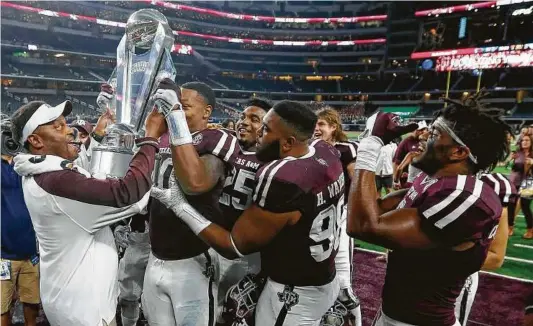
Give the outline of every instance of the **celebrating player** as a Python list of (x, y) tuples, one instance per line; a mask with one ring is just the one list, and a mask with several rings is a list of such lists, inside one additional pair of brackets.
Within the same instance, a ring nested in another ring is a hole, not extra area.
[[(356, 156), (357, 144), (349, 141), (342, 129), (341, 119), (337, 111), (327, 107), (317, 112), (318, 118), (314, 133), (314, 137), (324, 140), (336, 148), (340, 153), (340, 157), (343, 167), (344, 175), (346, 184), (349, 185), (354, 173), (354, 167)], [(339, 299), (343, 305), (345, 305), (352, 315), (351, 318), (355, 320), (355, 325), (360, 326), (362, 321), (360, 302), (356, 295), (353, 293), (352, 284), (353, 240), (346, 234), (346, 205), (343, 209), (339, 246), (339, 250), (335, 259), (336, 268), (341, 288)], [(349, 190), (349, 186), (345, 186), (345, 198), (348, 198)]]
[[(269, 101), (259, 98), (252, 98), (247, 103), (236, 125), (237, 138), (240, 146), (239, 152), (231, 161), (233, 168), (232, 173), (226, 179), (219, 203), (223, 213), (226, 229), (231, 230), (236, 221), (243, 211), (252, 204), (252, 193), (256, 184), (255, 175), (258, 169), (263, 166), (263, 162), (259, 161), (255, 155), (258, 135), (261, 128), (264, 115), (273, 106)], [(222, 256), (219, 257), (220, 267), (220, 277), (218, 285), (218, 301), (220, 308), (229, 288), (241, 280), (245, 275), (258, 273), (260, 269), (260, 257), (257, 253), (233, 260), (226, 259)], [(221, 322), (225, 319), (232, 319), (230, 315), (219, 320)]]
[[(502, 266), (504, 259), (509, 235), (508, 230), (508, 206), (516, 201), (517, 197), (517, 191), (513, 184), (504, 176), (499, 173), (493, 173), (491, 174), (483, 174), (480, 179), (491, 187), (499, 197), (503, 208), (496, 233), (490, 245), (487, 256), (482, 267), (483, 270), (494, 270)], [(457, 319), (461, 325), (466, 326), (468, 319), (474, 300), (477, 291), (479, 279), (479, 273), (477, 272), (468, 277), (462, 290), (456, 301), (455, 310)]]
[[(218, 203), (224, 180), (229, 168), (228, 162), (237, 146), (237, 139), (226, 131), (207, 128), (207, 123), (216, 102), (213, 90), (205, 83), (193, 82), (182, 85), (181, 90), (172, 80), (165, 80), (160, 83), (154, 96), (156, 105), (166, 112), (166, 117), (169, 133), (161, 139), (161, 159), (156, 182), (159, 187), (168, 188), (177, 179), (191, 205), (210, 220), (219, 223), (223, 222), (222, 213)], [(142, 300), (144, 313), (150, 325), (213, 325), (215, 316), (216, 302), (216, 287), (214, 283), (218, 267), (217, 256), (208, 251), (208, 246), (203, 242), (161, 202), (154, 200), (151, 205), (149, 229), (152, 252), (146, 270)]]
[(339, 286), (335, 274), (334, 258), (338, 245), (339, 222), (342, 212), (344, 189), (344, 177), (341, 164), (334, 149), (326, 143), (312, 147), (308, 145), (316, 124), (316, 115), (304, 105), (291, 101), (280, 101), (265, 115), (258, 141), (257, 156), (261, 161), (270, 162), (257, 171), (258, 182), (253, 193), (253, 204), (243, 212), (230, 232), (199, 214), (184, 200), (179, 187), (175, 186), (170, 190), (164, 191), (154, 189), (152, 193), (159, 201), (167, 204), (200, 238), (225, 257), (234, 259), (260, 250), (262, 269), (268, 278), (257, 305), (255, 322), (257, 326), (288, 325), (309, 325), (318, 324), (322, 316), (333, 303), (339, 292)]
[(444, 326), (459, 325), (454, 313), (455, 302), (468, 276), (480, 269), (487, 255), (487, 250), (495, 234), (502, 209), (500, 201), (492, 188), (475, 177), (476, 172), (492, 168), (507, 156), (508, 150), (505, 133), (510, 129), (500, 118), (501, 110), (482, 107), (475, 97), (463, 103), (453, 103), (441, 111), (432, 126), (426, 150), (412, 162), (424, 172), (417, 177), (409, 190), (396, 192), (380, 200), (376, 197), (374, 172), (379, 149), (395, 137), (414, 129), (416, 125), (400, 126), (396, 116), (379, 112), (370, 117), (367, 124), (370, 136), (362, 140), (359, 146), (355, 177), (352, 183), (348, 207), (348, 233), (369, 242), (381, 245), (394, 250), (390, 252), (382, 300), (382, 313), (376, 325), (440, 325)]

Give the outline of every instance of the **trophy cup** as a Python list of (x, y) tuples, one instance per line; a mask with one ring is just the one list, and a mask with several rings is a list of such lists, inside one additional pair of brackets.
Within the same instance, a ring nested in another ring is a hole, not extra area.
[(122, 38), (117, 48), (117, 65), (108, 82), (115, 89), (115, 95), (110, 108), (116, 114), (116, 123), (108, 127), (106, 135), (99, 146), (93, 149), (91, 161), (91, 174), (98, 178), (105, 178), (112, 177), (119, 178), (125, 176), (134, 153), (134, 141), (136, 137), (144, 135), (144, 122), (153, 105), (149, 99), (159, 81), (164, 78), (175, 79), (176, 71), (171, 56), (171, 52), (174, 42), (174, 37), (165, 16), (156, 10), (150, 9), (143, 9), (133, 13), (127, 20), (125, 34)]

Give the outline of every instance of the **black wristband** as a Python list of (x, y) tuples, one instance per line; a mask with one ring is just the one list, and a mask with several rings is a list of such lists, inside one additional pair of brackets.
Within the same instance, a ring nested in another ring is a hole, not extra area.
[(103, 139), (105, 135), (104, 136), (100, 136), (98, 135), (93, 131), (90, 136), (96, 141), (100, 143)]

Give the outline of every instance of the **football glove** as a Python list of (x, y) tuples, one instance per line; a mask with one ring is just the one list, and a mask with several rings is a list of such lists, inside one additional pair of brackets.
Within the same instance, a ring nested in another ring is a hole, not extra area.
[(98, 106), (102, 112), (105, 112), (111, 108), (111, 101), (113, 100), (114, 96), (114, 91), (112, 86), (108, 84), (102, 84), (101, 86), (101, 90), (97, 98), (96, 102)]

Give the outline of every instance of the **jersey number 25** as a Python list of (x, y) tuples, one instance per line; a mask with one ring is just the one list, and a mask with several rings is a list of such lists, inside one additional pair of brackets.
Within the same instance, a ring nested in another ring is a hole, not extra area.
[(234, 172), (233, 176), (227, 177), (224, 186), (224, 190), (228, 189), (228, 187), (232, 185), (231, 191), (232, 195), (225, 193), (222, 194), (219, 200), (219, 203), (229, 207), (232, 205), (235, 209), (240, 210), (244, 210), (251, 205), (252, 198), (252, 194), (254, 186), (255, 178), (255, 173), (245, 170), (240, 170), (237, 175)]

